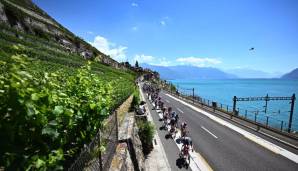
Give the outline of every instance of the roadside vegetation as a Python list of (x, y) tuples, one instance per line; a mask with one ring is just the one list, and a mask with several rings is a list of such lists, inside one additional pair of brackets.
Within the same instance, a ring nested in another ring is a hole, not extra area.
[(142, 143), (143, 152), (146, 157), (152, 150), (153, 148), (153, 146), (152, 142), (154, 137), (155, 131), (154, 123), (153, 125), (150, 121), (142, 120), (138, 120), (137, 123), (137, 125), (139, 129), (139, 136)]

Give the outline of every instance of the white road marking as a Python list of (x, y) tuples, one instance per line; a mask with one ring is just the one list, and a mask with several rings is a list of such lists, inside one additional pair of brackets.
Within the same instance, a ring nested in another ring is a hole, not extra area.
[(260, 131), (259, 130), (260, 133), (272, 138), (283, 143), (288, 145), (289, 146), (294, 147), (292, 148), (298, 149), (298, 147), (292, 144), (287, 142), (275, 137), (268, 134), (264, 132)]
[(217, 139), (218, 137), (211, 132), (203, 126), (200, 127), (207, 132), (215, 138)]
[(171, 103), (167, 100), (164, 100), (168, 103)]
[(179, 112), (184, 113), (180, 108), (177, 108), (177, 109)]
[(223, 125), (241, 134), (248, 139), (255, 142), (256, 143), (273, 152), (281, 155), (295, 162), (296, 163), (298, 163), (298, 155), (291, 152), (285, 149), (262, 138), (234, 125), (228, 122), (209, 113), (185, 102), (172, 96), (168, 94), (165, 94), (168, 96), (191, 108), (196, 111), (201, 113), (206, 116), (222, 125)]
[[(211, 171), (213, 170), (208, 163), (200, 154), (200, 153), (193, 151), (190, 150), (189, 152), (191, 161), (190, 162), (189, 167), (190, 167), (192, 171)], [(174, 139), (174, 141), (177, 146), (179, 150), (180, 151), (182, 147), (182, 143), (179, 143), (178, 145), (179, 140), (176, 139), (179, 139), (181, 136), (181, 131), (178, 129), (176, 129), (177, 131), (176, 135)], [(168, 131), (170, 131), (170, 126), (167, 127)]]

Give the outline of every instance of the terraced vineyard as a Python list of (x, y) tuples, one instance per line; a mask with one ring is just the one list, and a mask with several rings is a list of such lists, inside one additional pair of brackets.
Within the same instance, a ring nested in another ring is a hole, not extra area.
[(76, 156), (83, 145), (89, 142), (101, 126), (101, 121), (109, 115), (111, 111), (136, 90), (134, 82), (137, 74), (129, 70), (126, 71), (117, 69), (111, 67), (91, 60), (87, 61), (77, 54), (69, 52), (52, 40), (19, 32), (3, 25), (0, 25), (1, 30), (0, 35), (0, 140), (0, 166), (4, 166), (8, 170), (47, 170), (66, 169)]

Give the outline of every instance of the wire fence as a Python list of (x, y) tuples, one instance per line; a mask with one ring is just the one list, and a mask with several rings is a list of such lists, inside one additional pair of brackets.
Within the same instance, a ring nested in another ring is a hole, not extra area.
[[(244, 119), (251, 122), (252, 123), (259, 124), (263, 126), (268, 128), (272, 128), (275, 130), (283, 132), (287, 132), (288, 130), (288, 122), (272, 117), (269, 115), (270, 111), (266, 112), (265, 114), (263, 110), (253, 109), (249, 109), (251, 110), (241, 108), (237, 108), (234, 114), (233, 107), (233, 106), (217, 102), (216, 101), (200, 97), (200, 96), (196, 95), (194, 89), (184, 88), (179, 87), (175, 92), (171, 90), (169, 92), (175, 95), (198, 104), (202, 106), (205, 106), (211, 108), (215, 111), (219, 111), (231, 115), (229, 116), (233, 116), (237, 115), (237, 117)], [(293, 122), (292, 125), (291, 133), (297, 133), (298, 123)], [(288, 111), (283, 111), (277, 110), (279, 111), (271, 111), (273, 113), (281, 113), (290, 112)]]
[(109, 169), (112, 158), (115, 153), (118, 141), (118, 128), (117, 113), (115, 110), (104, 123), (104, 125), (102, 129), (98, 131), (96, 135), (93, 139), (91, 143), (83, 148), (79, 156), (71, 166), (68, 170), (71, 171), (76, 171), (89, 170), (94, 171), (101, 170), (99, 171), (107, 170)]

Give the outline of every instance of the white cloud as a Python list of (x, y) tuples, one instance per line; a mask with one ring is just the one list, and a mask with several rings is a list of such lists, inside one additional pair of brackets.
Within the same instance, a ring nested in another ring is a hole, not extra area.
[(135, 63), (137, 61), (140, 63), (146, 63), (151, 65), (164, 66), (184, 65), (189, 65), (201, 67), (207, 67), (215, 65), (222, 63), (219, 59), (213, 58), (203, 58), (193, 57), (177, 58), (173, 60), (168, 60), (167, 58), (163, 57), (157, 57), (149, 55), (139, 54), (138, 54), (134, 56), (134, 57), (131, 61), (131, 63)]
[(168, 21), (170, 18), (167, 16), (164, 17), (163, 16), (160, 22), (160, 25), (165, 26), (166, 26)]
[(155, 56), (145, 55), (144, 54), (138, 55), (138, 54), (132, 59), (132, 63), (136, 63), (134, 62), (137, 61), (140, 63), (146, 63), (151, 65), (164, 66), (169, 66), (173, 64), (172, 62), (163, 57), (164, 58), (153, 57)]
[(133, 31), (137, 31), (139, 29), (137, 28), (139, 27), (135, 26), (131, 28)]
[(134, 2), (130, 4), (132, 5), (130, 6), (137, 7), (138, 7), (138, 4)]
[(165, 24), (167, 23), (163, 20), (159, 22), (161, 23), (160, 24), (163, 26), (167, 25)]
[(183, 58), (177, 58), (176, 61), (181, 63), (182, 64), (188, 64), (200, 67), (205, 67), (213, 65), (216, 65), (221, 63), (223, 62), (218, 59), (214, 58), (207, 58), (191, 57), (187, 57)]
[(95, 37), (93, 42), (89, 42), (89, 43), (103, 53), (110, 56), (114, 59), (118, 61), (118, 62), (122, 62), (126, 60), (126, 51), (127, 47), (123, 46), (118, 46), (114, 43), (110, 42), (105, 38), (99, 35)]
[(143, 55), (145, 54), (138, 55), (137, 53), (133, 59), (133, 64), (136, 60), (137, 61), (140, 63), (150, 63), (154, 62), (154, 61), (156, 58), (152, 56), (148, 55)]
[(153, 63), (154, 65), (161, 66), (169, 66), (173, 65), (173, 62), (168, 60), (167, 59), (163, 57), (164, 58), (159, 58), (157, 61), (157, 63)]
[(94, 33), (95, 32), (89, 31), (87, 31), (87, 34), (93, 35)]

